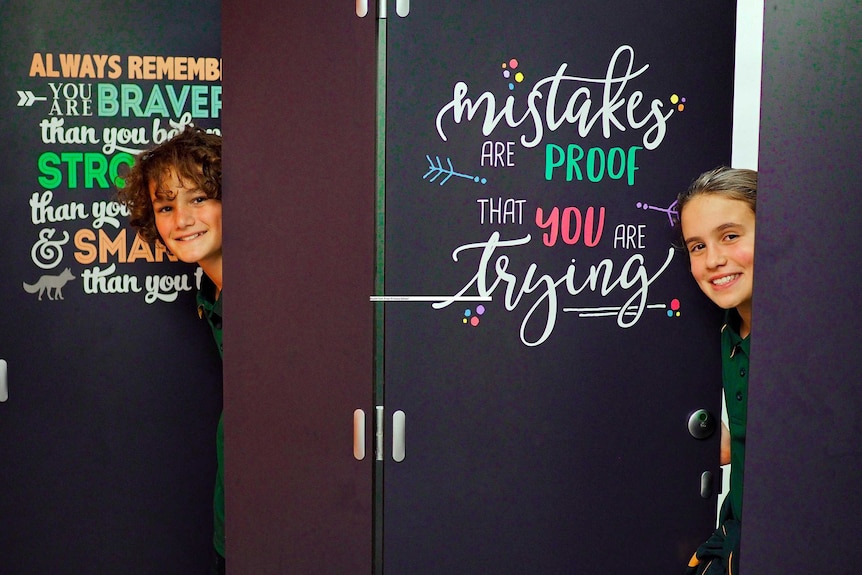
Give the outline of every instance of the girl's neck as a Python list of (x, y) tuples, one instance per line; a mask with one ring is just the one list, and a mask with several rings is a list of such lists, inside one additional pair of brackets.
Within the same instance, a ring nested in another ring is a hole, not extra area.
[(736, 309), (740, 317), (739, 334), (743, 339), (749, 336), (751, 332), (751, 305), (739, 305)]

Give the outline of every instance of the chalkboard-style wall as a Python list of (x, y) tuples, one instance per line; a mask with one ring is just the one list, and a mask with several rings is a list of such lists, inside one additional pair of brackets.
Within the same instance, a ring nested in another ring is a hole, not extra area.
[(717, 337), (721, 319), (691, 281), (684, 255), (671, 248), (677, 231), (671, 226), (676, 194), (701, 172), (730, 161), (734, 2), (671, 3), (660, 7), (614, 1), (597, 4), (548, 2), (528, 7), (516, 2), (413, 3), (407, 18), (390, 17), (387, 27), (385, 246), (385, 308), (385, 406), (396, 445), (386, 457), (384, 501), (384, 573), (607, 573), (636, 568), (654, 573), (679, 571), (714, 524), (714, 501), (700, 497), (701, 473), (717, 470), (717, 444), (694, 441), (685, 428), (687, 413), (703, 407), (718, 415), (720, 381)]
[(14, 0), (0, 4), (0, 131), (4, 142), (0, 162), (0, 354), (8, 367), (8, 401), (0, 404), (0, 572), (22, 575), (105, 573), (185, 575), (204, 572), (212, 554), (212, 492), (216, 466), (215, 431), (221, 406), (221, 363), (207, 325), (197, 317), (194, 299), (196, 270), (137, 240), (113, 198), (117, 176), (131, 163), (134, 154), (166, 138), (188, 122), (217, 131), (221, 121), (220, 3), (157, 1), (112, 3)]

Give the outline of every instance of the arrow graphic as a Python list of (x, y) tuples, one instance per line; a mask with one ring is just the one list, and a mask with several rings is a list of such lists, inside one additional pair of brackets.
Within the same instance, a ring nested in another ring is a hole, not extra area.
[(35, 96), (33, 92), (28, 90), (24, 91), (18, 90), (17, 93), (19, 97), (18, 106), (28, 106), (26, 107), (32, 106), (34, 102), (39, 101), (44, 101), (48, 98), (44, 97)]
[[(438, 184), (442, 186), (453, 176), (469, 179), (477, 183), (486, 184), (488, 179), (472, 175), (461, 173), (455, 171), (450, 158), (445, 158), (449, 168), (444, 167), (439, 156), (436, 156), (436, 165), (429, 155), (425, 155), (429, 164), (429, 168), (427, 174), (423, 175), (423, 179), (428, 179), (429, 182), (433, 182), (442, 175), (446, 176)], [(430, 179), (427, 178), (433, 174)]]

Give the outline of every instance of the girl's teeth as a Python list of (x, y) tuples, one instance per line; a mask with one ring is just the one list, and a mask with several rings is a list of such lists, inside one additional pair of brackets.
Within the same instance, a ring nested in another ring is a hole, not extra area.
[(738, 277), (738, 274), (734, 274), (736, 275), (726, 276), (713, 281), (714, 286), (715, 285), (724, 285), (732, 281)]

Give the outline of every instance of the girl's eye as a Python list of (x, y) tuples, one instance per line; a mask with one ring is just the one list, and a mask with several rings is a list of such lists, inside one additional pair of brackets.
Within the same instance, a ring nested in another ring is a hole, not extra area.
[(699, 251), (703, 249), (705, 244), (699, 243), (695, 244), (692, 244), (689, 248), (690, 253), (694, 253)]
[(156, 213), (166, 213), (172, 210), (170, 206), (162, 206), (156, 209)]
[(724, 236), (724, 240), (731, 241), (738, 238), (739, 236), (738, 234), (734, 233), (729, 233)]
[(198, 203), (196, 204), (202, 203), (208, 199), (208, 197), (206, 196), (199, 196), (192, 199), (193, 203)]

